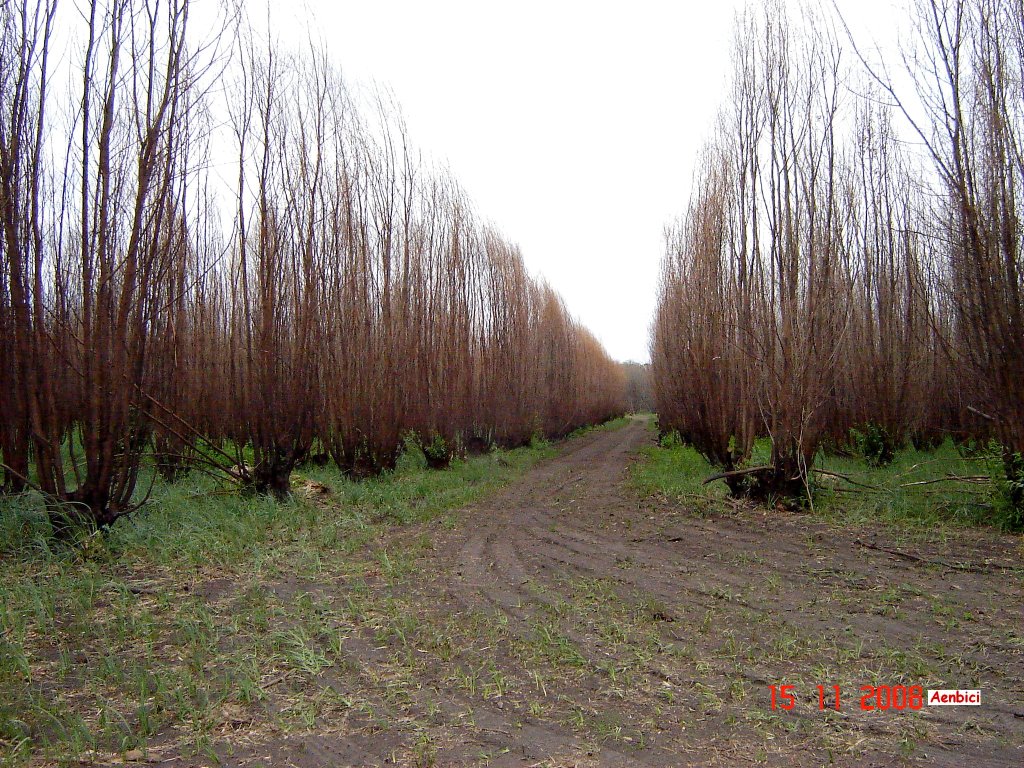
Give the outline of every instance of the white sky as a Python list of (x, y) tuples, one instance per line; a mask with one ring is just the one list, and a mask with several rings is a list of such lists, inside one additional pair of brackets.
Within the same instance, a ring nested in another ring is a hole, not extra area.
[[(392, 90), (403, 110), (413, 142), (436, 160), (447, 165), (475, 203), (480, 214), (521, 246), (529, 270), (546, 278), (564, 298), (570, 311), (595, 333), (615, 359), (647, 361), (649, 326), (653, 314), (665, 226), (686, 210), (694, 161), (722, 101), (737, 0), (615, 3), (558, 0), (509, 2), (444, 0), (270, 0), (273, 23), (282, 36), (323, 38), (351, 84), (375, 82)], [(838, 0), (854, 27), (866, 22), (875, 36), (892, 29), (892, 0)]]

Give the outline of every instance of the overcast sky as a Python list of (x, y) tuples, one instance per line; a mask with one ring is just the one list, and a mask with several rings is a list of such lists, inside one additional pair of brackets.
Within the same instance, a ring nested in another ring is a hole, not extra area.
[[(351, 0), (270, 0), (275, 28), (284, 36), (324, 38), (350, 82), (390, 87), (403, 109), (413, 141), (434, 159), (448, 166), (476, 204), (479, 213), (521, 246), (529, 270), (547, 279), (564, 298), (570, 311), (598, 336), (615, 359), (647, 361), (649, 327), (654, 307), (664, 227), (685, 210), (691, 183), (692, 165), (723, 99), (736, 0), (616, 3), (549, 0), (542, 2)], [(892, 16), (890, 0), (839, 0), (855, 25), (874, 21), (874, 29), (883, 32)]]

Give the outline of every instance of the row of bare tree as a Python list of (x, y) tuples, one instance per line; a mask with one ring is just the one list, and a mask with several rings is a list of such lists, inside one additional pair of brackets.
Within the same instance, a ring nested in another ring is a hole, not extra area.
[[(530, 277), (516, 248), (479, 220), (459, 186), (417, 158), (395, 109), (379, 98), (372, 109), (357, 106), (336, 68), (322, 51), (292, 52), (258, 41), (226, 6), (211, 31), (209, 3), (199, 29), (190, 0), (92, 0), (83, 8), (58, 8), (57, 0), (21, 0), (0, 5), (0, 210), (3, 226), (0, 254), (0, 445), (7, 491), (34, 486), (50, 500), (55, 518), (82, 517), (107, 525), (139, 505), (138, 473), (149, 452), (167, 476), (196, 465), (227, 467), (256, 490), (287, 495), (292, 468), (315, 453), (331, 457), (347, 472), (364, 475), (392, 467), (405, 440), (415, 434), (437, 466), (473, 445), (521, 445), (537, 434), (556, 437), (624, 410), (624, 375), (595, 339), (572, 319), (554, 290)], [(69, 80), (63, 82), (52, 60), (57, 40), (71, 55)]]
[(651, 379), (650, 364), (627, 361), (622, 364), (626, 378), (626, 396), (628, 411), (635, 413), (653, 412), (655, 410), (654, 395)]
[[(782, 1), (743, 16), (737, 26), (731, 92), (700, 164), (688, 213), (669, 233), (652, 340), (653, 377), (662, 427), (675, 430), (730, 474), (726, 478), (735, 494), (802, 494), (816, 453), (824, 444), (843, 445), (854, 428), (874, 430), (889, 451), (907, 441), (932, 446), (945, 437), (997, 439), (1005, 446), (1008, 471), (1024, 448), (1024, 320), (1022, 305), (1022, 228), (1015, 201), (1024, 190), (1024, 6), (1010, 0), (919, 0), (909, 10), (916, 30), (915, 46), (904, 55), (912, 90), (905, 96), (883, 69), (862, 58), (855, 74), (846, 67), (835, 27), (810, 13), (794, 21)], [(759, 435), (772, 438), (771, 466), (738, 472)]]

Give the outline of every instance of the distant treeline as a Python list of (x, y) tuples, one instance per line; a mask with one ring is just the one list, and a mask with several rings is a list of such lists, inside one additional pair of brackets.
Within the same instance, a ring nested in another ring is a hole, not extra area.
[(651, 378), (651, 368), (650, 364), (628, 361), (622, 364), (626, 377), (626, 400), (628, 410), (633, 413), (648, 413), (655, 411), (654, 393)]

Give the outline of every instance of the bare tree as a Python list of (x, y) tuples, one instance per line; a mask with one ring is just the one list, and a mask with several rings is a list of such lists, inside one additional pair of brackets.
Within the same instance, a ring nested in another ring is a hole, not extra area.
[(167, 229), (181, 212), (181, 177), (186, 171), (191, 135), (181, 129), (186, 116), (186, 95), (199, 86), (206, 59), (189, 46), (190, 4), (184, 0), (141, 2), (95, 0), (86, 6), (74, 132), (68, 131), (63, 163), (53, 167), (46, 206), (41, 205), (43, 171), (53, 145), (43, 128), (48, 116), (47, 48), (52, 32), (56, 3), (21, 4), (21, 18), (32, 21), (34, 32), (22, 35), (21, 95), (3, 144), (18, 149), (7, 157), (11, 184), (21, 173), (21, 190), (12, 185), (4, 198), (16, 201), (8, 208), (6, 281), (12, 298), (16, 364), (16, 411), (27, 413), (36, 483), (49, 500), (55, 524), (72, 517), (106, 525), (132, 510), (140, 460), (150, 432), (144, 393), (153, 325), (161, 310), (159, 288), (180, 252), (168, 247)]
[(6, 490), (21, 491), (28, 483), (30, 443), (45, 417), (39, 406), (37, 385), (50, 383), (41, 379), (41, 371), (47, 366), (50, 347), (45, 338), (45, 308), (41, 302), (45, 253), (44, 249), (45, 223), (42, 209), (47, 173), (44, 139), (47, 128), (47, 86), (49, 78), (49, 54), (57, 2), (26, 2), (0, 5), (0, 171), (0, 215), (2, 219), (2, 249), (0, 255), (3, 283), (0, 293), (0, 332), (8, 341), (0, 352), (0, 408), (4, 415), (0, 437), (0, 451), (3, 455)]

